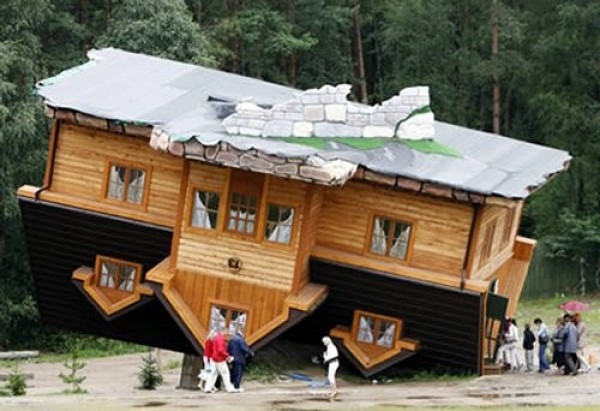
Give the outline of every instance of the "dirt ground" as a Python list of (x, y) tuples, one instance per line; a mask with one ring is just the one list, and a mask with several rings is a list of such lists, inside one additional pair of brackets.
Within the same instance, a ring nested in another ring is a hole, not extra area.
[[(0, 397), (0, 410), (10, 409), (47, 411), (62, 410), (105, 410), (109, 411), (149, 409), (164, 410), (185, 410), (201, 408), (225, 410), (311, 410), (392, 409), (397, 407), (484, 406), (512, 407), (516, 406), (579, 405), (600, 409), (600, 372), (595, 365), (593, 372), (572, 377), (531, 373), (519, 373), (487, 376), (450, 382), (420, 382), (385, 384), (359, 384), (340, 381), (340, 397), (331, 403), (324, 395), (317, 394), (304, 382), (294, 380), (282, 381), (268, 384), (249, 382), (245, 384), (246, 392), (239, 394), (228, 394), (224, 393), (208, 394), (175, 388), (179, 378), (179, 368), (164, 371), (165, 383), (155, 391), (143, 391), (135, 388), (138, 383), (137, 374), (141, 365), (142, 353), (84, 361), (88, 364), (80, 374), (88, 376), (82, 387), (88, 390), (87, 394), (63, 394), (64, 384), (58, 377), (58, 373), (67, 371), (61, 363), (24, 364), (22, 368), (24, 372), (33, 374), (34, 378), (28, 381), (27, 395), (22, 397)], [(165, 368), (182, 358), (178, 353), (162, 352), (162, 363)], [(599, 359), (600, 347), (596, 347), (595, 354)]]

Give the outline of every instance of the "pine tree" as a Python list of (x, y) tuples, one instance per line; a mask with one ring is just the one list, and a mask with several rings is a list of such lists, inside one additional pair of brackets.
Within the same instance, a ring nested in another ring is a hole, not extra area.
[(19, 364), (15, 362), (15, 364), (11, 369), (11, 371), (7, 379), (6, 387), (10, 392), (14, 396), (21, 396), (26, 394), (26, 389), (27, 387), (25, 377), (20, 368)]
[(87, 378), (84, 376), (78, 376), (77, 374), (80, 370), (84, 368), (86, 364), (78, 361), (78, 357), (76, 351), (73, 351), (70, 361), (65, 361), (64, 366), (71, 371), (67, 374), (60, 373), (59, 376), (63, 382), (70, 385), (70, 388), (64, 390), (65, 393), (69, 393), (76, 394), (85, 393), (88, 391), (80, 387), (81, 383)]
[(141, 384), (140, 389), (150, 390), (154, 390), (163, 382), (163, 378), (158, 368), (158, 364), (155, 356), (152, 355), (152, 352), (149, 352), (147, 356), (143, 357), (142, 358), (143, 363), (138, 376)]

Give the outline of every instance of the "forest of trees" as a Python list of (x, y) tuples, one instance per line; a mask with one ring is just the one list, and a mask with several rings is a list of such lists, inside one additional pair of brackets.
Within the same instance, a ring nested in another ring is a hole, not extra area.
[(600, 260), (600, 3), (596, 0), (1, 0), (0, 13), (0, 348), (18, 347), (45, 335), (37, 320), (20, 216), (14, 193), (21, 184), (41, 184), (45, 163), (49, 122), (43, 116), (41, 102), (33, 91), (36, 81), (86, 61), (86, 51), (95, 47), (114, 47), (213, 67), (304, 89), (329, 84), (352, 83), (354, 100), (374, 103), (389, 98), (405, 86), (425, 84), (431, 87), (432, 109), (439, 120), (488, 131), (496, 130), (507, 136), (568, 150), (574, 157), (570, 169), (529, 200), (520, 233), (543, 240), (553, 256), (574, 260), (591, 283)]

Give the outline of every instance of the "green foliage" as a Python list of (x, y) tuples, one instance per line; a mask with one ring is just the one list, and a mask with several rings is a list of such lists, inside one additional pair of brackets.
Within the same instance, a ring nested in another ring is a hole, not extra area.
[(139, 388), (147, 390), (153, 390), (157, 388), (163, 382), (163, 378), (158, 368), (158, 364), (155, 356), (153, 356), (150, 350), (146, 356), (142, 357), (143, 364), (138, 374), (138, 378), (141, 384)]
[(83, 369), (86, 365), (85, 363), (78, 360), (78, 353), (74, 350), (71, 355), (70, 359), (64, 362), (63, 364), (69, 371), (67, 374), (59, 373), (59, 378), (66, 384), (70, 386), (62, 392), (73, 394), (78, 394), (87, 393), (87, 391), (80, 386), (87, 377), (78, 375), (79, 371)]
[(192, 17), (183, 0), (123, 0), (115, 8), (107, 29), (97, 40), (97, 45), (101, 47), (112, 47), (121, 48), (129, 51), (148, 54), (180, 61), (206, 65), (212, 65), (214, 61), (211, 52), (211, 45), (199, 26), (192, 21)]
[(15, 361), (15, 363), (12, 367), (7, 379), (5, 387), (13, 396), (22, 396), (26, 394), (26, 390), (27, 386), (25, 376), (21, 371), (19, 363)]

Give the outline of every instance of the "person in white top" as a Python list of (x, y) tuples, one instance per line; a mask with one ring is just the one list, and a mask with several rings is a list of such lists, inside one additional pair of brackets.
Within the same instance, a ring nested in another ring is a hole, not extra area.
[(509, 326), (508, 331), (505, 335), (505, 340), (507, 344), (507, 348), (511, 369), (514, 371), (518, 370), (522, 367), (522, 363), (519, 355), (517, 349), (519, 338), (519, 331), (516, 324), (516, 320), (511, 317)]
[(327, 378), (330, 385), (330, 395), (333, 399), (337, 394), (336, 375), (337, 370), (339, 367), (338, 353), (338, 349), (332, 341), (330, 337), (326, 336), (322, 338), (322, 342), (327, 350), (323, 354), (323, 359), (325, 364), (328, 368)]

